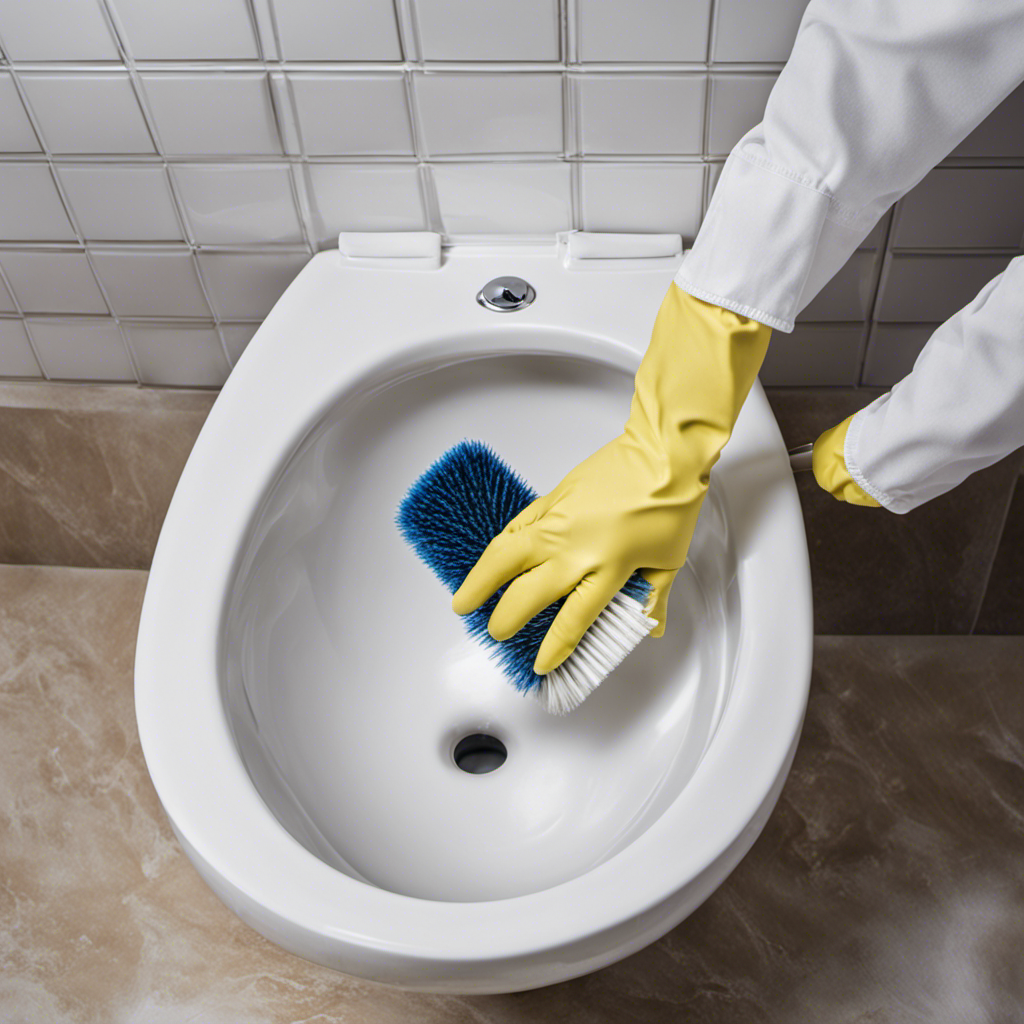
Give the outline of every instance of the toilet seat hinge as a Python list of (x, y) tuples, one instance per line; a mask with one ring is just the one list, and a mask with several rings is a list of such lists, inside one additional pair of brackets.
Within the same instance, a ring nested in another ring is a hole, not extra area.
[(353, 266), (373, 267), (381, 269), (438, 269), (441, 264), (441, 237), (439, 233), (427, 231), (387, 232), (356, 232), (344, 231), (339, 234), (339, 252), (345, 265)]
[(679, 234), (659, 234), (590, 232), (574, 230), (557, 232), (556, 236), (560, 257), (565, 267), (576, 269), (599, 269), (606, 270), (617, 261), (630, 261), (623, 265), (633, 269), (648, 267), (654, 268), (674, 262), (678, 263), (683, 250), (682, 239)]

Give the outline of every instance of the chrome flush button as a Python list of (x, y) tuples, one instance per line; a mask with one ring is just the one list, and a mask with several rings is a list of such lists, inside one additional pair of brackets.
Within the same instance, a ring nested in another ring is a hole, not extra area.
[(536, 293), (532, 286), (521, 278), (510, 276), (496, 278), (487, 283), (476, 296), (478, 303), (486, 308), (501, 312), (512, 312), (526, 307), (534, 301)]

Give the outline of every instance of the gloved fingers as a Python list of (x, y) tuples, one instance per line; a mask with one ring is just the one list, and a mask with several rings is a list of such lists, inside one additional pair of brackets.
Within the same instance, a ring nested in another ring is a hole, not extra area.
[(553, 621), (539, 648), (534, 665), (534, 671), (540, 675), (547, 674), (563, 662), (573, 651), (591, 625), (625, 583), (631, 572), (623, 574), (605, 567), (585, 575), (568, 596)]
[(528, 529), (519, 529), (512, 532), (503, 531), (492, 539), (453, 596), (451, 609), (460, 615), (466, 615), (481, 605), (505, 583), (537, 564), (541, 558), (535, 548), (533, 533)]
[(812, 451), (812, 469), (817, 484), (838, 500), (853, 504), (871, 507), (881, 507), (880, 503), (865, 491), (854, 481), (847, 468), (844, 453), (846, 435), (851, 422), (856, 414), (852, 414), (841, 422), (825, 431), (815, 440)]
[(645, 614), (659, 623), (648, 636), (659, 637), (664, 635), (669, 595), (679, 569), (663, 569), (643, 568), (641, 574), (652, 586), (652, 590), (648, 596), (644, 609)]
[(579, 576), (570, 572), (564, 564), (555, 559), (548, 559), (516, 577), (499, 600), (489, 620), (488, 629), (492, 637), (497, 640), (504, 640), (514, 635), (539, 612), (574, 588)]

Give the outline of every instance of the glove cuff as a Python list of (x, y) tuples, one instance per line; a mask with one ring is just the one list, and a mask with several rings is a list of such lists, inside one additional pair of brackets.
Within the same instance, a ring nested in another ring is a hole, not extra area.
[(772, 329), (744, 316), (694, 297), (672, 281), (660, 307), (647, 351), (635, 377), (636, 388), (625, 433), (644, 438), (650, 444), (656, 444), (665, 454), (673, 477), (707, 474), (718, 459), (765, 357)]

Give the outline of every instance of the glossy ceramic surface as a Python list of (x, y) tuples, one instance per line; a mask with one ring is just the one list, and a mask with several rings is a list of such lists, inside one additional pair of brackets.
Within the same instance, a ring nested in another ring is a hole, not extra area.
[[(136, 704), (143, 749), (154, 784), (183, 847), (208, 883), (247, 923), (299, 955), (352, 974), (427, 992), (495, 992), (537, 987), (594, 970), (650, 943), (687, 915), (724, 879), (753, 842), (771, 811), (795, 749), (809, 682), (812, 628), (806, 541), (786, 450), (759, 384), (753, 389), (716, 471), (685, 569), (675, 586), (666, 637), (645, 641), (579, 710), (558, 720), (510, 688), (450, 610), (450, 596), (404, 544), (392, 520), (405, 489), (432, 459), (464, 436), (485, 439), (542, 493), (624, 424), (635, 371), (679, 258), (565, 261), (556, 245), (447, 249), (436, 271), (354, 266), (335, 250), (313, 258), (260, 327), (215, 404), (179, 482), (154, 558), (136, 651)], [(499, 737), (509, 752), (505, 763), (489, 775), (466, 774), (451, 759), (456, 742), (474, 731)], [(536, 288), (536, 301), (511, 315), (486, 310), (474, 298), (485, 282), (511, 274)]]

